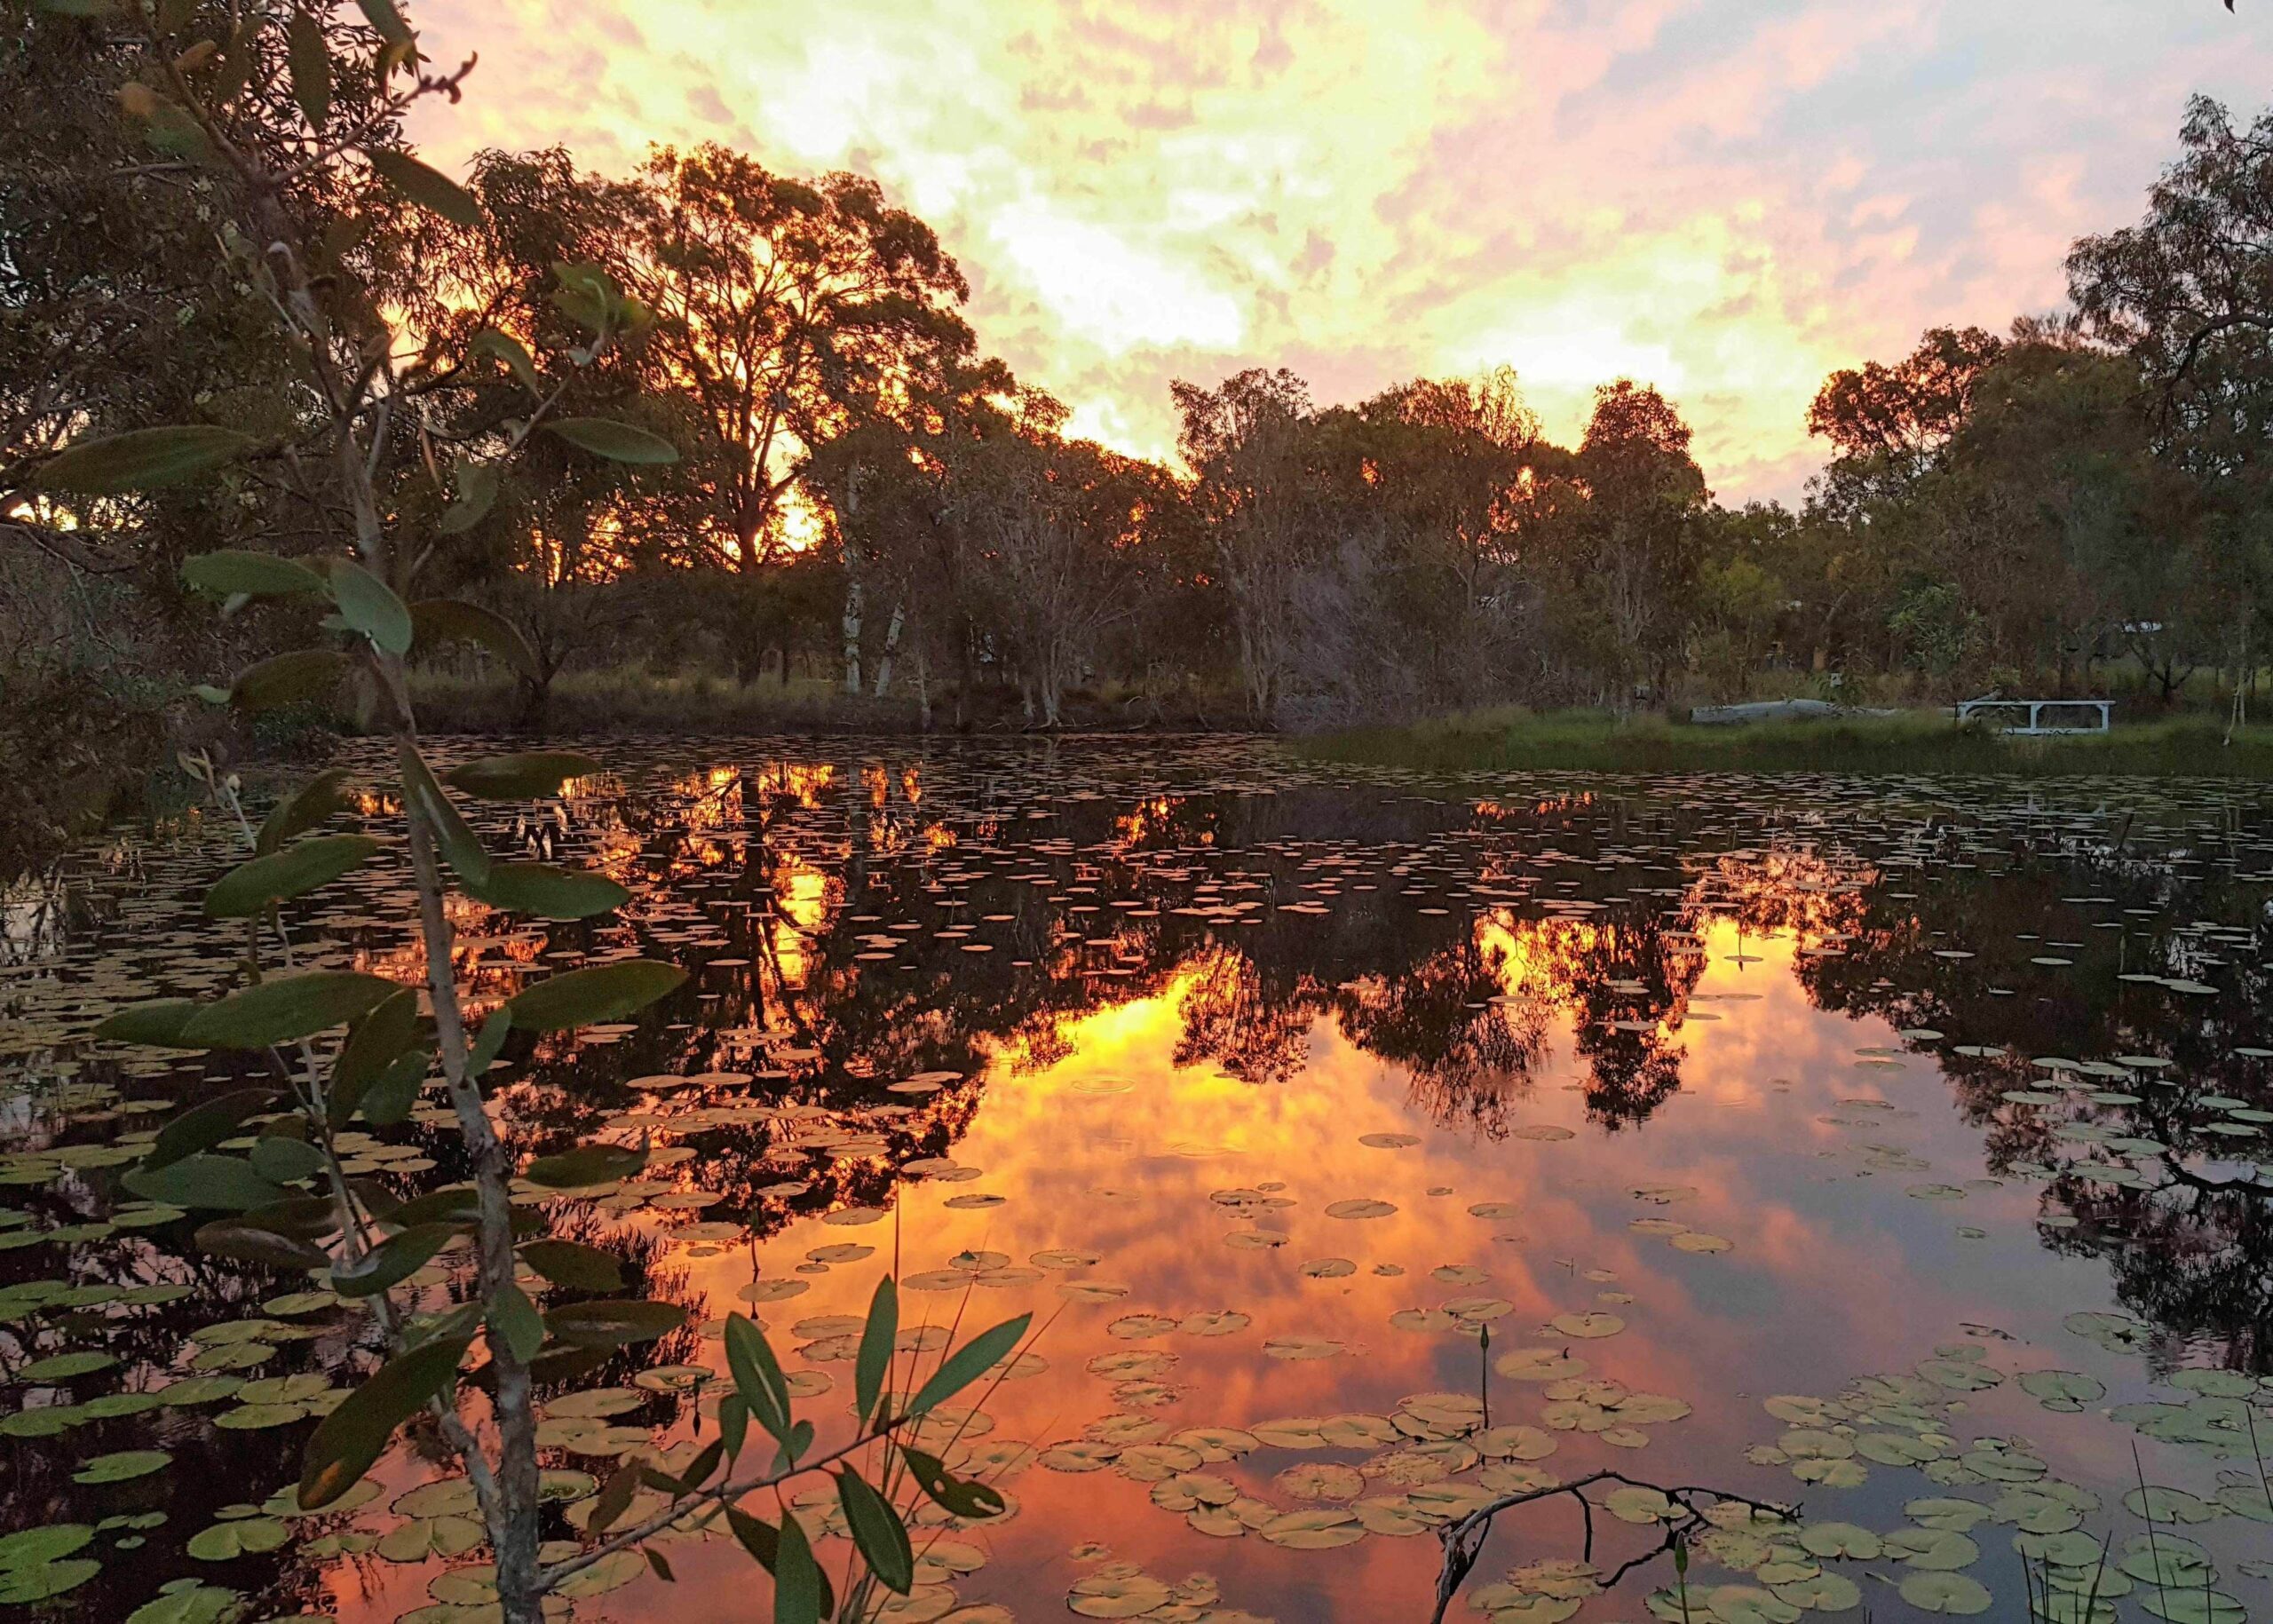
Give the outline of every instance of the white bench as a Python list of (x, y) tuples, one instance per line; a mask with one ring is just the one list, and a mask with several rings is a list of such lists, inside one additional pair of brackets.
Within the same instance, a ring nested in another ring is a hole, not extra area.
[[(2031, 700), (1986, 698), (1959, 702), (1955, 708), (1957, 719), (1962, 724), (1984, 712), (2026, 712), (2026, 723), (2009, 722), (1999, 731), (2019, 735), (2045, 735), (2105, 733), (2111, 730), (2113, 701), (2102, 699)], [(2047, 710), (2089, 710), (2095, 717), (2096, 725), (2083, 722), (2073, 725), (2046, 724), (2043, 714)]]

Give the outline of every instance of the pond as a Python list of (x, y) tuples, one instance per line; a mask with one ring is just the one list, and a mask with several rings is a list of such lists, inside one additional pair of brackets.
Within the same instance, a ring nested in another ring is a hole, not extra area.
[[(1494, 1497), (1601, 1471), (1801, 1507), (1794, 1525), (1747, 1525), (1741, 1509), (1597, 1593), (1597, 1580), (1662, 1544), (1664, 1502), (1617, 1484), (1502, 1512), (1447, 1618), (1762, 1624), (1920, 1614), (2231, 1624), (2273, 1611), (2273, 797), (2253, 787), (2116, 781), (1427, 777), (1309, 766), (1260, 741), (675, 741), (598, 746), (613, 773), (542, 808), (484, 812), (492, 847), (597, 865), (636, 893), (612, 919), (536, 928), (461, 908), (458, 975), (479, 1013), (536, 972), (638, 950), (693, 974), (641, 1018), (507, 1048), (494, 1109), (520, 1153), (603, 1137), (652, 1148), (641, 1174), (557, 1201), (556, 1229), (615, 1250), (644, 1293), (685, 1305), (686, 1327), (543, 1392), (551, 1537), (572, 1541), (598, 1482), (627, 1458), (683, 1462), (716, 1427), (724, 1315), (758, 1315), (822, 1430), (847, 1425), (854, 1336), (880, 1273), (899, 1273), (908, 1344), (1034, 1311), (1040, 1337), (976, 1403), (927, 1422), (934, 1443), (1007, 1498), (1006, 1520), (918, 1533), (921, 1581), (895, 1619), (1426, 1620), (1447, 1524)], [(89, 1029), (123, 1002), (225, 986), (240, 940), (197, 911), (238, 836), (215, 817), (94, 846), (10, 896), (1, 963), (0, 1617), (471, 1621), (486, 1616), (480, 1531), (436, 1440), (414, 1430), (345, 1509), (303, 1517), (289, 1497), (308, 1430), (376, 1361), (371, 1317), (312, 1279), (200, 1255), (189, 1219), (115, 1183), (168, 1115), (240, 1080), (238, 1060), (94, 1043)], [(767, 1582), (733, 1541), (698, 1529), (665, 1537), (670, 1583), (635, 1559), (591, 1570), (574, 1617), (696, 1624), (768, 1616)], [(300, 962), (421, 976), (400, 852), (287, 910)], [(433, 1095), (405, 1124), (354, 1140), (355, 1170), (405, 1196), (464, 1175), (448, 1113)], [(471, 1259), (448, 1249), (411, 1279), (429, 1308), (466, 1295)], [(826, 1483), (800, 1509), (832, 1566), (843, 1560)]]

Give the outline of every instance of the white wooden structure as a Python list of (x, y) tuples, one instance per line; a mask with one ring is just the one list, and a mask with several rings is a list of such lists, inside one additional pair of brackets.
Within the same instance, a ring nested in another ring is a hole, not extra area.
[[(2000, 731), (2013, 734), (2035, 736), (2110, 732), (2113, 701), (2100, 699), (2031, 700), (1991, 697), (1959, 702), (1955, 708), (1957, 719), (1962, 724), (1987, 712), (1992, 720), (1997, 713), (2016, 713)], [(2048, 724), (2044, 720), (2046, 712), (2090, 712), (2093, 720), (2078, 719), (2065, 724), (2056, 721)], [(2026, 712), (2025, 724), (2017, 721), (2017, 713)]]

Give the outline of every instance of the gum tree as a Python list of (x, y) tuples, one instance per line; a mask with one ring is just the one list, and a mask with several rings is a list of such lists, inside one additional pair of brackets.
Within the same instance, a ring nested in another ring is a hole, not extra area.
[[(330, 828), (350, 807), (337, 769), (285, 795), (256, 828), (238, 803), (235, 779), (192, 764), (251, 850), (206, 893), (205, 913), (244, 935), (233, 988), (213, 1002), (164, 999), (122, 1010), (98, 1034), (127, 1043), (250, 1054), (266, 1077), (174, 1116), (124, 1182), (135, 1193), (205, 1214), (197, 1243), (216, 1254), (310, 1274), (371, 1311), (387, 1357), (311, 1435), (297, 1495), (304, 1510), (338, 1503), (413, 1416), (430, 1416), (466, 1470), (492, 1545), (503, 1619), (538, 1624), (545, 1597), (578, 1572), (669, 1528), (721, 1523), (773, 1573), (777, 1621), (863, 1617), (913, 1583), (914, 1555), (900, 1503), (920, 1492), (957, 1518), (997, 1514), (1003, 1501), (909, 1442), (910, 1427), (1014, 1353), (1028, 1320), (997, 1325), (923, 1371), (898, 1359), (897, 1287), (880, 1281), (859, 1345), (851, 1435), (819, 1447), (757, 1324), (737, 1313), (724, 1332), (731, 1381), (715, 1438), (677, 1472), (630, 1465), (601, 1488), (575, 1555), (543, 1560), (534, 1382), (605, 1351), (660, 1337), (684, 1320), (676, 1304), (626, 1298), (609, 1253), (544, 1233), (543, 1195), (623, 1178), (645, 1163), (645, 1148), (593, 1141), (521, 1167), (491, 1121), (482, 1082), (513, 1032), (550, 1033), (629, 1016), (672, 993), (685, 972), (660, 961), (608, 961), (531, 983), (475, 1026), (454, 977), (450, 892), (535, 919), (591, 919), (630, 900), (603, 874), (493, 856), (459, 800), (546, 798), (599, 764), (565, 751), (493, 757), (438, 773), (420, 740), (407, 669), (419, 652), (448, 640), (479, 642), (519, 669), (533, 659), (517, 631), (476, 605), (420, 595), (420, 581), (492, 503), (504, 469), (538, 442), (633, 468), (675, 462), (672, 444), (618, 418), (567, 414), (576, 380), (644, 333), (646, 308), (597, 263), (557, 264), (549, 303), (574, 329), (564, 341), (495, 324), (464, 336), (400, 331), (368, 287), (362, 246), (408, 209), (472, 229), (482, 219), (476, 198), (400, 144), (401, 117), (423, 99), (458, 99), (473, 64), (438, 72), (392, 0), (359, 0), (358, 11), (272, 0), (45, 0), (37, 31), (125, 71), (116, 99), (150, 145), (149, 181), (188, 189), (209, 211), (230, 274), (257, 293), (293, 383), (281, 430), (183, 422), (70, 437), (32, 478), (67, 512), (131, 517), (151, 490), (210, 482), (238, 493), (282, 492), (318, 543), (292, 556), (232, 549), (192, 557), (184, 578), (229, 613), (257, 598), (318, 606), (323, 641), (263, 661), (202, 695), (245, 713), (308, 700), (340, 704), (388, 743), (425, 969), (423, 987), (360, 971), (296, 967), (280, 910), (370, 861), (382, 842)], [(352, 1126), (400, 1123), (437, 1081), (463, 1141), (472, 1180), (403, 1202), (346, 1173), (336, 1142)], [(781, 1485), (828, 1470), (862, 1559), (841, 1598), (832, 1594)], [(420, 1313), (405, 1284), (431, 1257), (465, 1237), (477, 1262), (474, 1299), (440, 1313)], [(518, 411), (471, 435), (463, 397), (507, 376), (523, 397)], [(625, 1520), (643, 1487), (665, 1497), (660, 1510)]]

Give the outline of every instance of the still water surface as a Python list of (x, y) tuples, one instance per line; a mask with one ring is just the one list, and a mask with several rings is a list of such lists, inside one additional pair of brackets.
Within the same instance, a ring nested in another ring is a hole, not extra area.
[[(485, 827), (495, 848), (601, 866), (638, 894), (617, 921), (532, 929), (464, 907), (458, 975), (479, 1010), (531, 974), (634, 950), (689, 967), (691, 983), (638, 1022), (507, 1050), (497, 1107), (521, 1150), (647, 1136), (657, 1164), (560, 1212), (555, 1228), (612, 1246), (690, 1327), (550, 1395), (548, 1460), (572, 1496), (638, 1449), (691, 1449), (729, 1310), (760, 1315), (823, 1428), (843, 1423), (855, 1318), (887, 1267), (905, 1282), (904, 1321), (977, 1327), (1031, 1309), (1047, 1329), (951, 1442), (1013, 1505), (1007, 1522), (939, 1536), (904, 1619), (1424, 1620), (1445, 1521), (1498, 1493), (1610, 1467), (1652, 1482), (1720, 1487), (1865, 1533), (1708, 1535), (1686, 1580), (1696, 1624), (1949, 1612), (2019, 1619), (2047, 1582), (2057, 1624), (2234, 1624), (2273, 1612), (2273, 1005), (2268, 984), (2273, 810), (2257, 789), (2128, 782), (1419, 777), (1311, 768), (1251, 741), (971, 746), (686, 741), (604, 748), (615, 777)], [(382, 1466), (383, 1492), (347, 1516), (273, 1516), (315, 1416), (369, 1365), (368, 1322), (306, 1281), (196, 1256), (183, 1223), (115, 1189), (109, 1167), (176, 1107), (227, 1085), (231, 1063), (94, 1046), (83, 1034), (117, 1002), (223, 986), (231, 950), (197, 919), (198, 894), (235, 854), (218, 820), (93, 849), (11, 899), (0, 1011), (10, 1212), (0, 1223), (0, 1533), (87, 1525), (99, 1571), (43, 1605), (68, 1619), (121, 1620), (164, 1594), (245, 1614), (466, 1624), (482, 1616), (479, 1561), (437, 1452), (416, 1438)], [(1522, 1624), (1683, 1616), (1665, 1557), (1599, 1596), (1543, 1560), (1582, 1556), (1577, 1509), (1560, 1500), (1504, 1514), (1451, 1617)], [(576, 1618), (701, 1624), (769, 1616), (765, 1581), (731, 1540), (672, 1537), (669, 1588), (635, 1563), (576, 1603)], [(397, 866), (379, 865), (293, 910), (299, 960), (420, 976)], [(361, 1150), (360, 1169), (408, 1194), (455, 1178), (455, 1138), (437, 1105)], [(1657, 1541), (1632, 1503), (1593, 1517), (1603, 1571)], [(148, 1450), (167, 1459), (120, 1482), (75, 1482), (94, 1458)], [(447, 1254), (421, 1276), (430, 1307), (464, 1293), (471, 1261)]]

